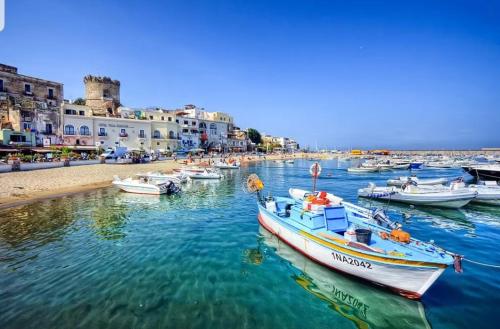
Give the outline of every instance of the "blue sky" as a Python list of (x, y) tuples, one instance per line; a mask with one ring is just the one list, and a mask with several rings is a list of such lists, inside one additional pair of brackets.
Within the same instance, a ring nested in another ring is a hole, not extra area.
[(303, 145), (346, 148), (471, 148), (500, 146), (500, 3), (491, 1), (216, 1), (123, 1), (6, 0), (6, 27), (0, 34), (0, 62), (18, 67), (21, 73), (64, 82), (66, 99), (83, 96), (83, 76), (87, 74), (106, 75), (122, 81), (121, 96), (123, 104), (133, 107), (158, 106), (173, 108), (192, 103), (207, 109), (231, 113), (240, 127), (254, 127), (263, 132), (294, 137)]

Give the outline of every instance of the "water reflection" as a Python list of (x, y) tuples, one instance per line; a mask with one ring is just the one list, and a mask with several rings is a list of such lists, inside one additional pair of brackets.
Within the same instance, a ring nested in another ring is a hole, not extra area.
[(291, 266), (291, 277), (300, 287), (328, 304), (330, 308), (343, 317), (351, 321), (359, 329), (395, 327), (399, 329), (406, 328), (431, 328), (427, 320), (423, 306), (420, 302), (408, 300), (402, 297), (388, 293), (378, 288), (348, 278), (319, 265), (292, 249), (262, 227), (258, 229), (266, 245), (274, 249), (277, 255), (290, 262)]

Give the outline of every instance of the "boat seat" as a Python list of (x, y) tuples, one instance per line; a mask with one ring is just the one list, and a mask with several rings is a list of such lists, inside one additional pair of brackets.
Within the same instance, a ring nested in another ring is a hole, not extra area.
[(288, 203), (285, 201), (277, 201), (276, 203), (275, 201), (276, 207), (276, 213), (278, 216), (283, 217), (287, 215), (287, 210), (286, 208)]
[(336, 206), (332, 207), (328, 207), (324, 208), (324, 212), (325, 222), (327, 230), (334, 232), (345, 232), (348, 227), (348, 223), (345, 210), (343, 206)]

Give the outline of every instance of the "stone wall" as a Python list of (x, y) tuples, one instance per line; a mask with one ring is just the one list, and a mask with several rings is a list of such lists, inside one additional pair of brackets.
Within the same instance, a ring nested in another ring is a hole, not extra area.
[(120, 106), (120, 82), (117, 80), (113, 80), (108, 77), (98, 77), (90, 75), (84, 76), (86, 106), (92, 107), (93, 115), (104, 116), (116, 116), (118, 107)]

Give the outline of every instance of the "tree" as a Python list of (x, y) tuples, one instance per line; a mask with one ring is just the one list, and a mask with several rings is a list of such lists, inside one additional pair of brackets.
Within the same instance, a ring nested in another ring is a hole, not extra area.
[(86, 103), (85, 99), (84, 99), (80, 97), (76, 99), (73, 102), (73, 104), (78, 105), (85, 105), (85, 101)]
[(256, 129), (252, 128), (248, 128), (248, 137), (252, 142), (256, 144), (256, 145), (261, 143), (262, 141), (261, 135)]

